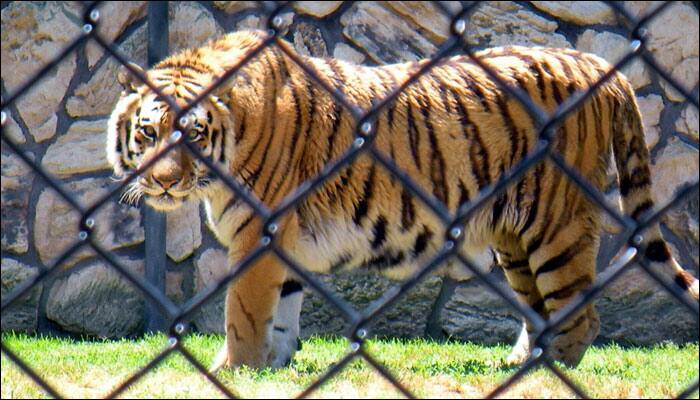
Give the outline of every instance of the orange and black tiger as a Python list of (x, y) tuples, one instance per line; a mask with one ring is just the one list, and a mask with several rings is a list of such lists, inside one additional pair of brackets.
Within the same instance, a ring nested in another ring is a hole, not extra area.
[[(107, 153), (117, 175), (137, 169), (175, 140), (186, 140), (271, 209), (353, 146), (357, 120), (282, 50), (295, 51), (284, 41), (263, 50), (189, 112), (184, 133), (175, 133), (175, 112), (147, 86), (127, 72), (118, 76), (125, 89), (109, 121)], [(398, 95), (374, 120), (372, 145), (411, 177), (418, 186), (444, 204), (452, 213), (522, 161), (538, 144), (538, 129), (529, 113), (468, 56), (457, 56), (442, 60)], [(442, 221), (392, 175), (367, 155), (362, 155), (307, 196), (277, 222), (276, 242), (305, 268), (319, 273), (368, 267), (398, 280), (416, 273), (446, 242)], [(547, 319), (594, 283), (602, 213), (570, 179), (547, 159), (532, 167), (504, 192), (480, 208), (464, 226), (460, 251), (471, 257), (490, 245), (519, 299)], [(653, 209), (648, 153), (633, 89), (623, 75), (616, 73), (557, 128), (551, 143), (553, 150), (598, 190), (603, 188), (611, 152), (615, 157), (624, 213), (639, 221)], [(225, 320), (226, 342), (217, 366), (282, 366), (290, 360), (296, 349), (303, 288), (277, 257), (267, 253), (228, 288)], [(232, 267), (260, 243), (263, 221), (184, 145), (170, 151), (131, 184), (126, 196), (133, 200), (146, 193), (146, 201), (157, 209), (170, 211), (186, 201), (203, 201), (210, 227), (227, 250)], [(481, 51), (475, 55), (507, 83), (524, 90), (539, 107), (551, 113), (576, 91), (585, 90), (607, 73), (612, 66), (596, 56), (565, 49), (508, 47)], [(198, 48), (170, 56), (145, 73), (150, 82), (182, 106), (193, 99), (267, 38), (265, 32), (236, 32)], [(369, 109), (412, 75), (425, 61), (374, 67), (360, 66), (333, 59), (301, 57), (323, 80), (360, 108)], [(559, 327), (551, 342), (550, 356), (575, 366), (599, 331), (599, 319), (591, 303)], [(641, 245), (652, 265), (698, 299), (698, 281), (675, 263), (657, 225), (645, 231)], [(508, 361), (523, 362), (533, 346), (532, 328), (527, 322)], [(460, 264), (447, 262), (438, 272), (464, 280), (471, 274)]]

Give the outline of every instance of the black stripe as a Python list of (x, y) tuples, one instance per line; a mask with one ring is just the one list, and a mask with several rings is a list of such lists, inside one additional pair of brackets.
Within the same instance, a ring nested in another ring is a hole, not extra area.
[[(531, 204), (528, 216), (519, 233), (522, 236), (531, 226), (535, 219), (538, 212), (539, 207), (541, 190), (540, 185), (541, 175), (543, 174), (544, 166), (544, 162), (540, 162), (537, 166), (534, 171), (534, 189), (533, 200)], [(529, 250), (527, 254), (532, 254)]]
[(433, 232), (427, 227), (423, 225), (423, 231), (417, 236), (413, 246), (412, 252), (412, 256), (415, 258), (424, 252), (433, 236)]
[(646, 248), (645, 255), (648, 259), (654, 262), (665, 262), (667, 261), (672, 257), (665, 243), (662, 240), (658, 239), (649, 243)]
[(690, 287), (694, 281), (695, 280), (689, 280), (689, 278), (692, 279), (688, 273), (685, 277), (682, 273), (678, 273), (674, 279), (674, 281), (682, 290), (687, 291)]
[[(333, 106), (333, 116), (334, 114), (333, 125), (330, 134), (328, 137), (328, 148), (326, 160), (329, 161), (332, 159), (332, 153), (337, 134), (339, 130), (342, 117), (345, 109), (335, 101), (333, 96), (328, 95)], [(325, 62), (331, 70), (334, 75), (329, 77), (334, 81), (333, 87), (345, 95), (343, 90), (344, 86), (345, 78), (340, 70), (336, 61), (332, 59), (330, 59)]]
[(415, 222), (416, 217), (415, 212), (415, 207), (411, 195), (404, 186), (401, 193), (401, 220), (402, 230), (405, 231), (409, 230)]
[(234, 233), (234, 237), (238, 235), (245, 227), (249, 225), (255, 215), (254, 211), (253, 213), (244, 220), (239, 226)]
[(405, 256), (404, 252), (400, 252), (396, 254), (392, 254), (389, 250), (387, 252), (372, 258), (362, 265), (363, 268), (373, 269), (377, 269), (379, 270), (392, 267), (398, 265), (404, 260)]
[(536, 278), (543, 274), (555, 271), (560, 268), (568, 264), (574, 257), (580, 253), (583, 248), (589, 244), (589, 239), (582, 237), (580, 239), (556, 256), (551, 258), (540, 266), (535, 272), (534, 274)]
[(448, 206), (449, 196), (446, 180), (445, 171), (446, 169), (444, 157), (438, 146), (437, 139), (435, 134), (433, 125), (430, 121), (430, 117), (432, 110), (427, 94), (427, 88), (422, 84), (423, 93), (422, 94), (424, 105), (421, 109), (425, 123), (432, 151), (430, 167), (430, 173), (433, 186), (433, 193), (437, 199), (441, 201), (446, 206)]
[(637, 206), (634, 210), (630, 215), (630, 217), (636, 221), (639, 221), (642, 214), (643, 213), (649, 209), (654, 207), (654, 202), (651, 200), (646, 200)]
[(541, 315), (543, 315), (542, 314), (544, 310), (544, 301), (543, 299), (539, 299), (533, 304), (529, 306), (536, 312)]
[(418, 150), (419, 140), (419, 134), (415, 122), (415, 118), (413, 112), (413, 108), (411, 102), (407, 100), (407, 120), (409, 139), (411, 151), (414, 160), (416, 164), (416, 168), (420, 171), (421, 162), (420, 155)]
[(512, 270), (519, 269), (527, 267), (529, 268), (529, 264), (528, 259), (524, 259), (520, 260), (517, 260), (509, 261), (502, 265), (502, 268), (507, 271)]
[(372, 249), (376, 249), (380, 247), (386, 240), (386, 236), (387, 220), (384, 216), (380, 215), (374, 225), (373, 228), (374, 237), (371, 244)]
[(559, 331), (556, 335), (557, 336), (565, 335), (571, 331), (576, 328), (587, 319), (587, 315), (584, 313), (575, 320), (571, 325), (566, 328)]
[(352, 256), (348, 254), (345, 254), (341, 256), (340, 257), (337, 261), (330, 265), (329, 269), (329, 273), (334, 273), (341, 269), (342, 267), (346, 266), (348, 262), (352, 261)]
[(625, 176), (620, 179), (620, 192), (622, 196), (627, 196), (631, 190), (646, 187), (651, 185), (650, 172), (647, 166), (642, 166), (635, 169), (628, 174), (630, 175), (625, 174)]
[(301, 283), (297, 281), (290, 280), (286, 281), (285, 281), (283, 285), (281, 290), (280, 297), (285, 297), (289, 295), (303, 290), (303, 287)]
[(527, 252), (528, 256), (531, 256), (534, 252), (538, 250), (542, 243), (544, 236), (542, 232), (540, 232), (536, 237), (531, 240), (527, 247)]
[(358, 204), (355, 208), (355, 211), (353, 216), (353, 220), (356, 225), (360, 226), (362, 218), (366, 216), (369, 206), (369, 202), (372, 196), (373, 187), (375, 176), (376, 169), (374, 165), (372, 165), (371, 169), (364, 183), (363, 188), (363, 194)]
[(458, 184), (460, 192), (459, 202), (458, 207), (459, 207), (465, 204), (469, 201), (469, 194), (464, 184), (461, 180), (458, 180)]
[(560, 289), (551, 292), (543, 296), (543, 299), (546, 301), (552, 299), (560, 300), (571, 296), (589, 287), (592, 282), (590, 276), (581, 276), (572, 283), (567, 285)]

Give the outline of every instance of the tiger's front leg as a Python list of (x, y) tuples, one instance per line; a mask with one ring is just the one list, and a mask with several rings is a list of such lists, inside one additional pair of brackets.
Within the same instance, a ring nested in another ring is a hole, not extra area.
[(286, 273), (285, 267), (272, 255), (265, 255), (230, 285), (227, 291), (225, 313), (225, 327), (226, 337), (224, 349), (213, 369), (223, 366), (230, 368), (246, 365), (255, 368), (269, 367), (270, 356), (273, 343), (273, 323)]

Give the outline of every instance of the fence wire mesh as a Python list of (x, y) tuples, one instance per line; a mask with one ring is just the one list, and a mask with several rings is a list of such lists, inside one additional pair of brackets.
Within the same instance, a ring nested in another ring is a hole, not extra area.
[[(100, 2), (84, 3), (82, 34), (2, 102), (2, 141), (69, 204), (81, 217), (78, 239), (48, 268), (39, 266), (40, 271), (2, 299), (2, 313), (34, 287), (57, 273), (64, 262), (83, 248), (91, 248), (115, 270), (132, 284), (171, 321), (168, 346), (146, 365), (115, 388), (107, 397), (117, 397), (172, 353), (177, 352), (185, 358), (226, 396), (236, 397), (235, 393), (208, 371), (183, 344), (189, 322), (195, 313), (263, 255), (272, 253), (314, 290), (334, 306), (349, 324), (350, 351), (301, 393), (298, 397), (307, 397), (356, 358), (363, 359), (407, 397), (415, 397), (390, 371), (369, 352), (366, 345), (366, 326), (394, 304), (399, 298), (447, 260), (457, 260), (535, 327), (537, 338), (533, 356), (490, 394), (488, 398), (497, 397), (535, 367), (546, 367), (579, 397), (588, 397), (587, 393), (546, 356), (547, 346), (553, 332), (569, 317), (585, 306), (633, 264), (641, 265), (643, 271), (675, 297), (698, 318), (698, 304), (691, 301), (674, 285), (650, 266), (638, 237), (649, 225), (656, 223), (671, 209), (698, 194), (698, 182), (683, 186), (670, 202), (639, 223), (609, 204), (601, 193), (577, 173), (551, 146), (555, 129), (570, 114), (576, 110), (616, 71), (636, 59), (640, 59), (683, 96), (688, 103), (698, 108), (698, 98), (663, 69), (646, 47), (646, 26), (673, 2), (664, 2), (642, 18), (636, 18), (619, 2), (606, 2), (615, 12), (630, 41), (628, 51), (602, 79), (584, 91), (576, 91), (551, 114), (537, 106), (524, 91), (501, 80), (496, 72), (474, 55), (475, 48), (468, 43), (465, 33), (474, 12), (479, 8), (480, 2), (466, 2), (457, 14), (440, 2), (432, 2), (451, 21), (449, 37), (432, 57), (407, 79), (365, 111), (345, 97), (341, 88), (333, 87), (323, 80), (304, 59), (280, 46), (282, 14), (292, 10), (292, 2), (259, 2), (259, 8), (265, 11), (269, 36), (193, 101), (181, 107), (129, 64), (128, 58), (114, 45), (100, 35), (97, 26), (110, 15), (101, 16), (98, 9)], [(177, 141), (87, 207), (82, 206), (75, 196), (10, 138), (6, 130), (7, 109), (62, 61), (87, 41), (93, 41), (127, 68), (176, 110), (177, 129), (181, 117), (268, 46), (277, 46), (352, 115), (355, 122), (355, 140), (343, 155), (328, 164), (317, 177), (303, 182), (274, 209), (270, 209), (237, 182), (200, 153), (197, 147), (187, 141)], [(173, 303), (163, 292), (122, 264), (94, 238), (96, 212), (106, 204), (115, 200), (130, 182), (175, 147), (185, 147), (209, 168), (265, 222), (259, 245), (222, 279), (180, 306)], [(446, 57), (457, 53), (466, 54), (477, 64), (510, 96), (518, 100), (538, 127), (539, 141), (532, 151), (510, 170), (453, 213), (431, 193), (427, 193), (389, 158), (374, 146), (374, 118), (422, 75)], [(358, 312), (332, 292), (288, 255), (275, 239), (275, 221), (295, 207), (321, 185), (363, 154), (368, 155), (391, 174), (440, 219), (444, 225), (445, 242), (440, 250), (419, 272), (402, 283), (397, 290), (390, 290), (365, 310)], [(535, 311), (519, 302), (512, 293), (498, 285), (494, 278), (481, 271), (458, 247), (462, 237), (453, 230), (462, 227), (481, 206), (503, 192), (528, 170), (544, 160), (552, 162), (586, 194), (588, 198), (624, 228), (623, 236), (628, 239), (619, 250), (622, 255), (600, 274), (592, 287), (574, 300), (555, 318), (544, 320)], [(18, 354), (3, 343), (0, 350), (52, 397), (61, 397), (60, 392), (50, 385)], [(686, 397), (698, 389), (698, 378), (677, 396)]]

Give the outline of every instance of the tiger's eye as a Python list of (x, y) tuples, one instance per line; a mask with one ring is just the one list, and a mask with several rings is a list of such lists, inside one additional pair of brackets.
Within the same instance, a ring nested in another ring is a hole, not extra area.
[(189, 138), (191, 142), (195, 142), (201, 140), (202, 138), (201, 132), (200, 132), (195, 129), (191, 129), (189, 132)]
[(151, 126), (147, 126), (143, 127), (143, 134), (150, 140), (155, 140), (157, 135), (155, 129)]

